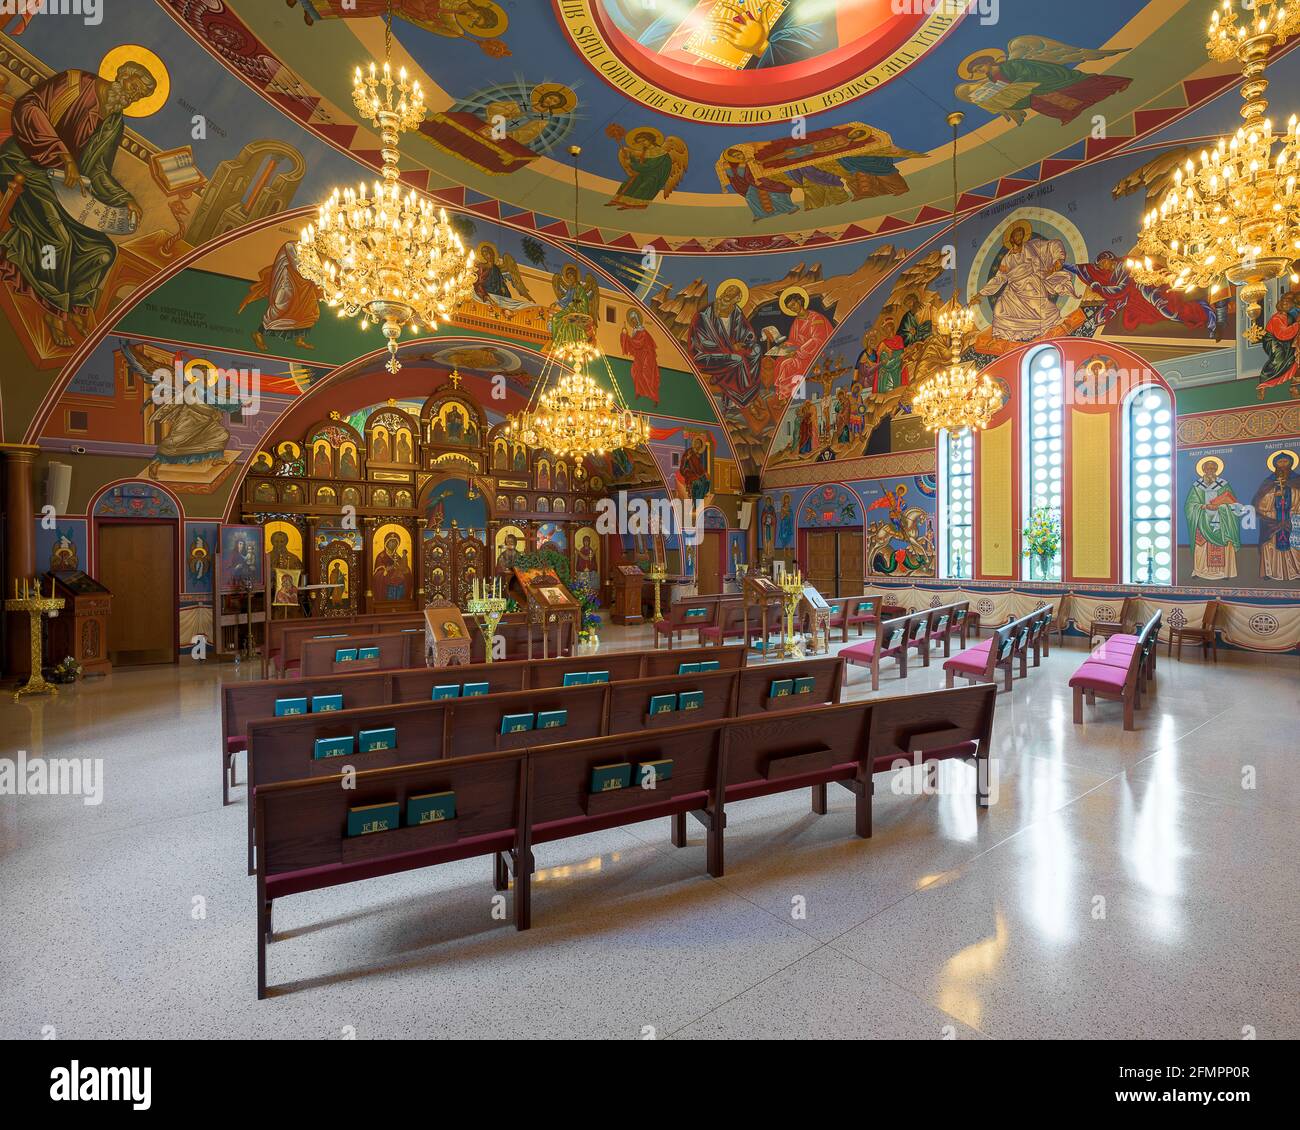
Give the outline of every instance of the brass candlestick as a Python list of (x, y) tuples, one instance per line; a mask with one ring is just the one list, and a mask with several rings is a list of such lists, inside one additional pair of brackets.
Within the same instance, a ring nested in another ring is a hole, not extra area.
[(13, 698), (16, 703), (22, 695), (47, 693), (57, 695), (57, 688), (43, 678), (43, 655), (41, 617), (46, 614), (53, 616), (65, 607), (65, 599), (56, 597), (53, 578), (49, 597), (42, 595), (38, 578), (33, 581), (22, 577), (21, 583), (15, 578), (15, 598), (5, 600), (5, 611), (10, 612), (27, 612), (29, 616), (30, 652), (31, 671), (28, 682), (14, 692)]
[(797, 653), (794, 643), (794, 623), (799, 604), (803, 595), (803, 579), (801, 573), (796, 571), (783, 573), (779, 584), (784, 594), (786, 618), (782, 657), (787, 659), (796, 657)]
[(493, 644), (497, 627), (509, 604), (502, 594), (501, 579), (497, 577), (492, 579), (490, 586), (485, 587), (480, 579), (475, 579), (472, 597), (467, 601), (466, 611), (480, 621), (485, 641), (485, 660), (490, 663), (494, 661)]
[(663, 618), (661, 611), (661, 586), (667, 577), (665, 564), (656, 560), (646, 574), (654, 586), (654, 608), (653, 623), (662, 622)]

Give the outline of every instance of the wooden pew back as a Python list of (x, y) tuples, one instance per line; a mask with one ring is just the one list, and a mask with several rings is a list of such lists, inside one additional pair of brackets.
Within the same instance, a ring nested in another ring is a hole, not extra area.
[(336, 635), (348, 639), (355, 636), (364, 636), (388, 633), (411, 627), (423, 629), (423, 616), (416, 613), (380, 613), (355, 617), (270, 620), (266, 625), (267, 641), (265, 650), (268, 659), (274, 660), (281, 674), (300, 661), (302, 644), (306, 641), (329, 635)]
[(886, 771), (899, 759), (912, 764), (945, 756), (970, 756), (962, 747), (966, 743), (977, 742), (980, 757), (988, 758), (997, 689), (994, 683), (981, 683), (964, 687), (875, 700), (876, 709), (872, 716), (869, 737), (875, 772)]
[[(345, 639), (313, 639), (301, 641), (299, 675), (305, 677), (344, 674), (360, 670), (390, 670), (424, 665), (425, 634), (424, 627), (377, 634), (351, 636)], [(379, 655), (377, 659), (368, 660), (336, 661), (335, 657), (338, 651), (378, 647)]]

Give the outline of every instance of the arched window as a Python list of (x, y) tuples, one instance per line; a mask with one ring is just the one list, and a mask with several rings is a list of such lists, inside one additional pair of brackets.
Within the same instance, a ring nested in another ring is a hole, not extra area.
[(944, 430), (939, 433), (940, 503), (940, 576), (949, 579), (970, 579), (973, 574), (973, 436), (968, 428), (954, 434)]
[[(1022, 528), (1049, 521), (1062, 531), (1064, 404), (1064, 377), (1060, 352), (1053, 347), (1047, 346), (1026, 353), (1022, 370), (1021, 424), (1023, 437)], [(1054, 555), (1043, 559), (1033, 554), (1024, 558), (1024, 579), (1062, 581), (1063, 531)], [(1030, 549), (1027, 540), (1022, 549)]]
[(1128, 395), (1123, 409), (1123, 428), (1125, 549), (1123, 582), (1136, 584), (1167, 585), (1173, 584), (1173, 407), (1169, 392), (1160, 385), (1141, 385)]

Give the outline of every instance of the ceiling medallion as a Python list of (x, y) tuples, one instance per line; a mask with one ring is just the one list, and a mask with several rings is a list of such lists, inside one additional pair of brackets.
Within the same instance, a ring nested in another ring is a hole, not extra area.
[(303, 229), (296, 249), (300, 273), (320, 287), (324, 301), (343, 316), (360, 316), (363, 330), (373, 321), (381, 327), (390, 355), (385, 367), (393, 375), (401, 369), (396, 347), (404, 326), (417, 333), (423, 325), (432, 330), (470, 295), (475, 275), (472, 253), (467, 252), (444, 212), (410, 191), (403, 195), (399, 181), (399, 135), (417, 129), (427, 113), (419, 82), (409, 82), (404, 67), (394, 80), (389, 61), (392, 34), (390, 2), (385, 37), (385, 61), (380, 73), (372, 62), (367, 76), (355, 71), (353, 98), (358, 111), (379, 131), (382, 144), (381, 178), (369, 194), (364, 182), (355, 190), (337, 188), (319, 208), (317, 221)]
[(1285, 132), (1276, 132), (1267, 112), (1265, 67), (1272, 49), (1300, 31), (1300, 7), (1286, 8), (1274, 0), (1254, 0), (1245, 25), (1240, 27), (1234, 0), (1224, 0), (1221, 11), (1214, 11), (1205, 48), (1211, 59), (1221, 62), (1236, 58), (1241, 67), (1242, 125), (1231, 138), (1221, 137), (1211, 149), (1201, 151), (1199, 169), (1190, 158), (1159, 206), (1144, 217), (1143, 230), (1127, 266), (1139, 284), (1167, 284), (1181, 292), (1206, 288), (1211, 298), (1226, 287), (1237, 287), (1251, 324), (1243, 336), (1255, 344), (1265, 336), (1259, 323), (1268, 283), (1289, 273), (1291, 261), (1300, 256), (1300, 124), (1292, 113)]

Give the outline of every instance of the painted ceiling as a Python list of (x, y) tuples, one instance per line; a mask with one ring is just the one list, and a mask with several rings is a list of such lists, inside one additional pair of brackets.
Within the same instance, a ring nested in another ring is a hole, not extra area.
[[(930, 15), (894, 15), (897, 0), (795, 0), (767, 7), (752, 0), (736, 33), (700, 39), (698, 18), (715, 0), (394, 0), (394, 59), (418, 73), (433, 114), (420, 135), (402, 141), (404, 179), (445, 202), (466, 240), (504, 269), (498, 292), (481, 294), (435, 334), (404, 344), (411, 397), (458, 367), (475, 387), (502, 373), (510, 408), (536, 384), (564, 271), (591, 281), (609, 376), (660, 437), (651, 452), (666, 480), (684, 433), (704, 432), (735, 474), (813, 481), (835, 460), (840, 474), (865, 477), (884, 456), (931, 470), (904, 391), (943, 353), (931, 317), (956, 286), (971, 297), (988, 287), (1014, 226), (1058, 249), (1064, 271), (1052, 326), (1007, 329), (993, 297), (983, 297), (965, 356), (985, 363), (1046, 333), (1099, 339), (1154, 361), (1173, 357), (1192, 380), (1232, 380), (1262, 363), (1237, 337), (1234, 311), (1138, 291), (1116, 268), (1185, 147), (1236, 127), (1238, 104), (1231, 68), (1207, 65), (1202, 44), (1210, 0), (1102, 0), (1086, 5), (975, 2), (953, 20), (929, 2)], [(41, 84), (135, 59), (161, 81), (147, 104), (131, 107), (111, 172), (142, 213), (135, 232), (116, 236), (82, 320), (53, 317), (7, 273), (0, 289), (0, 349), (15, 361), (1, 377), (4, 439), (86, 452), (108, 478), (143, 474), (157, 442), (135, 406), (124, 413), (123, 384), (140, 358), (175, 357), (259, 369), (267, 383), (262, 409), (230, 424), (232, 465), (189, 487), (196, 507), (219, 514), (238, 470), (265, 435), (363, 377), (379, 384), (378, 339), (309, 300), (290, 333), (274, 330), (268, 286), (317, 200), (379, 165), (378, 141), (351, 108), (350, 77), (357, 63), (384, 56), (383, 0), (139, 0), (95, 28), (38, 16), (0, 22), (0, 142), (11, 134), (14, 103)], [(744, 364), (710, 354), (708, 327), (722, 293), (731, 290), (755, 344)], [(950, 227), (951, 109), (964, 110), (958, 144), (961, 226)], [(1269, 66), (1275, 91), (1300, 90), (1300, 55), (1289, 50)], [(577, 228), (569, 145), (580, 145)], [(800, 328), (789, 298), (806, 297)]]

